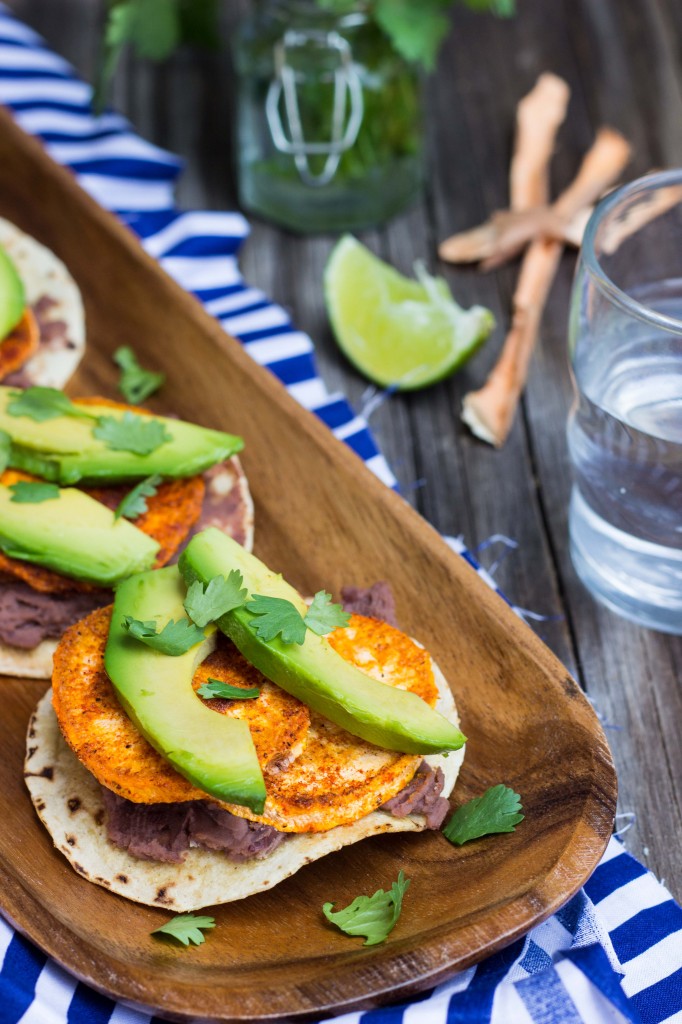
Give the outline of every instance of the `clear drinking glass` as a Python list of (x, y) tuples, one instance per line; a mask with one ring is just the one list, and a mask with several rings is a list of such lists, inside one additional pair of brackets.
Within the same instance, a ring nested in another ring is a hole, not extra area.
[(572, 298), (569, 344), (576, 396), (568, 424), (568, 444), (574, 472), (569, 518), (571, 554), (577, 573), (599, 601), (636, 623), (671, 633), (682, 634), (682, 169), (648, 175), (612, 193), (595, 209), (586, 230)]

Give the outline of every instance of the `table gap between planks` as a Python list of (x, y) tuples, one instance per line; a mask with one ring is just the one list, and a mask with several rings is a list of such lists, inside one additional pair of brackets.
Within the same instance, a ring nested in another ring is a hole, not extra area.
[[(458, 420), (462, 395), (482, 382), (495, 359), (508, 324), (515, 266), (488, 275), (436, 265), (436, 241), (479, 221), (506, 202), (515, 105), (542, 70), (554, 70), (568, 81), (573, 92), (568, 119), (561, 131), (551, 173), (554, 192), (569, 182), (599, 123), (611, 123), (630, 138), (636, 151), (628, 178), (650, 169), (682, 163), (682, 14), (675, 0), (520, 0), (518, 17), (509, 22), (456, 9), (450, 36), (426, 88), (429, 149), (428, 186), (420, 203), (388, 225), (360, 236), (375, 251), (408, 274), (417, 257), (444, 274), (461, 304), (483, 303), (492, 309), (499, 325), (489, 343), (458, 375), (424, 392), (392, 397), (373, 413), (370, 424), (401, 485), (402, 493), (440, 532), (463, 535), (473, 551), (492, 534), (504, 534), (519, 544), (501, 563), (495, 577), (514, 603), (548, 617), (534, 627), (586, 689), (605, 725), (620, 777), (620, 812), (633, 812), (634, 823), (625, 836), (626, 846), (682, 897), (682, 639), (639, 629), (598, 606), (575, 577), (568, 553), (566, 523), (570, 475), (563, 427), (572, 396), (565, 352), (567, 308), (575, 257), (566, 253), (547, 309), (522, 408), (504, 450), (495, 452), (472, 438)], [(125, 56), (112, 93), (113, 104), (131, 119), (142, 136), (181, 155), (187, 164), (177, 192), (180, 206), (229, 210), (237, 205), (232, 149), (233, 93), (228, 45), (215, 53), (180, 52), (162, 68)], [(291, 311), (296, 324), (314, 338), (320, 371), (329, 388), (344, 391), (356, 409), (362, 409), (367, 383), (346, 363), (334, 344), (325, 315), (321, 285), (323, 266), (335, 240), (330, 236), (300, 237), (255, 220), (240, 260), (246, 279)], [(87, 78), (93, 75), (104, 13), (101, 0), (15, 0), (9, 5)], [(221, 6), (225, 42), (246, 4), (242, 0)], [(498, 546), (480, 553), (485, 564), (505, 552)]]

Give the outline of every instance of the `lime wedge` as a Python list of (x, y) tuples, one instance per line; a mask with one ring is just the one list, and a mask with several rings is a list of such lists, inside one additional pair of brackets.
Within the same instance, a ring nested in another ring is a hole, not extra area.
[(443, 278), (433, 278), (419, 263), (414, 267), (418, 280), (408, 279), (379, 259), (352, 236), (346, 234), (336, 245), (326, 266), (324, 281), (327, 309), (339, 346), (352, 363), (368, 378), (381, 386), (407, 390), (420, 388), (440, 380), (462, 365), (488, 337), (495, 324), (492, 313), (479, 305), (465, 311), (455, 303)]

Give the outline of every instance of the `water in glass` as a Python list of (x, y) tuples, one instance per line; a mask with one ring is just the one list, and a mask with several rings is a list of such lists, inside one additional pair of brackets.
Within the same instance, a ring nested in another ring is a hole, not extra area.
[[(595, 323), (583, 311), (582, 322), (575, 332), (572, 365), (578, 395), (568, 424), (568, 442), (575, 475), (570, 510), (571, 555), (579, 575), (600, 600), (636, 622), (670, 632), (682, 632), (682, 336), (674, 331), (662, 330), (637, 317), (601, 319), (601, 330), (613, 329), (618, 336), (594, 338)], [(630, 289), (629, 295), (641, 306), (682, 322), (682, 279), (670, 279)]]

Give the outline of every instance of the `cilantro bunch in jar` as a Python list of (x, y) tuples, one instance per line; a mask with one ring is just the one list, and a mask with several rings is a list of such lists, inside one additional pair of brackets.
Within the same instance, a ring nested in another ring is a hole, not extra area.
[(423, 172), (423, 135), (419, 69), (396, 52), (387, 36), (358, 4), (340, 15), (311, 0), (272, 0), (260, 3), (252, 16), (243, 21), (233, 49), (237, 74), (237, 154), (240, 197), (245, 208), (298, 231), (355, 229), (380, 222), (408, 205), (419, 194)]
[[(289, 228), (303, 232), (354, 230), (380, 224), (408, 206), (420, 193), (424, 172), (422, 75), (434, 67), (438, 48), (449, 28), (448, 10), (456, 3), (502, 15), (513, 14), (515, 0), (253, 0), (231, 39), (236, 79), (236, 155), (240, 200), (245, 209)], [(110, 0), (102, 81), (111, 75), (120, 49), (131, 42), (142, 56), (163, 60), (183, 41), (202, 42), (216, 36), (217, 0), (154, 0), (155, 19), (148, 18), (150, 0)]]
[[(411, 204), (421, 190), (424, 172), (424, 148), (422, 86), (423, 71), (433, 67), (438, 45), (449, 26), (445, 13), (452, 0), (424, 0), (410, 5), (398, 0), (262, 0), (242, 23), (233, 45), (237, 77), (237, 154), (240, 195), (244, 208), (297, 231), (354, 230), (382, 223)], [(509, 0), (470, 0), (470, 5), (510, 13)]]

